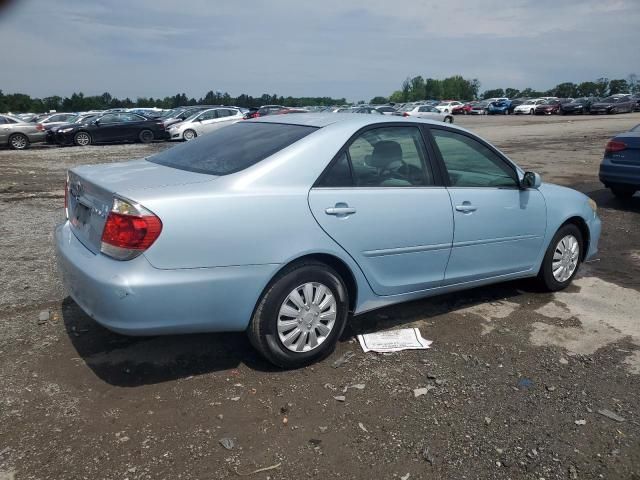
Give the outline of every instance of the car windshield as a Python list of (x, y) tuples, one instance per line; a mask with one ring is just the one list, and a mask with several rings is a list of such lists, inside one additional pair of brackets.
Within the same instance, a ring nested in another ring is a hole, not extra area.
[(616, 103), (618, 100), (618, 98), (614, 97), (608, 97), (600, 101), (603, 103)]
[(242, 122), (219, 129), (197, 139), (161, 152), (147, 158), (148, 161), (173, 168), (212, 175), (226, 175), (240, 171), (253, 165), (296, 142), (316, 130), (316, 127), (274, 123)]
[(631, 131), (636, 132), (640, 132), (640, 124), (637, 125), (630, 130)]

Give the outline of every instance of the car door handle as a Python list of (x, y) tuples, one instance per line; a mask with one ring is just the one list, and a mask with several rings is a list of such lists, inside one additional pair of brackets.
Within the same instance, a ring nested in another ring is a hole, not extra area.
[(458, 211), (464, 213), (469, 213), (473, 212), (477, 210), (477, 207), (473, 206), (470, 202), (463, 202), (463, 204), (462, 205), (458, 205), (454, 208)]
[(325, 213), (328, 215), (340, 216), (344, 216), (356, 213), (356, 209), (347, 205), (343, 204), (336, 204), (336, 207), (325, 208)]

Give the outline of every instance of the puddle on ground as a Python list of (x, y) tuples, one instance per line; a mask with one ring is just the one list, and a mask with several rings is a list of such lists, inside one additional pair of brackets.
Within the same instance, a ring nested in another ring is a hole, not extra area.
[[(592, 354), (599, 349), (617, 341), (628, 338), (640, 348), (640, 295), (636, 290), (622, 287), (595, 277), (583, 277), (572, 282), (581, 289), (579, 293), (572, 293), (565, 291), (554, 293), (554, 300), (535, 311), (546, 317), (566, 320), (576, 319), (582, 324), (578, 327), (563, 327), (540, 322), (534, 322), (530, 338), (533, 344), (541, 346), (546, 345), (560, 346), (575, 354)], [(627, 357), (624, 362), (630, 372), (640, 374), (640, 351), (636, 351)]]

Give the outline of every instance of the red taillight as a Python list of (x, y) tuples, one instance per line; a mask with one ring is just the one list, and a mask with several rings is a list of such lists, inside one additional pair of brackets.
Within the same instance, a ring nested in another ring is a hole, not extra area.
[(611, 140), (606, 144), (605, 151), (606, 152), (617, 152), (625, 150), (628, 146), (623, 142), (615, 140)]
[(35, 128), (36, 128), (37, 131), (44, 131), (45, 129), (45, 127), (41, 124), (36, 124)]
[(134, 205), (124, 200), (116, 198), (111, 211), (107, 217), (101, 238), (101, 252), (119, 260), (128, 260), (134, 258), (150, 247), (159, 236), (162, 230), (162, 222), (158, 217), (140, 205)]
[(408, 117), (410, 116), (408, 112), (403, 112), (403, 116), (402, 114), (403, 117)]

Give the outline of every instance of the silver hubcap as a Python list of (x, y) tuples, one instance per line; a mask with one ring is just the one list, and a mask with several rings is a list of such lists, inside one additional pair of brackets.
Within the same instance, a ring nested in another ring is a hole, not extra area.
[(21, 135), (20, 135), (13, 137), (11, 143), (14, 148), (18, 149), (22, 149), (26, 147), (27, 143), (27, 142), (26, 138)]
[(190, 130), (188, 130), (184, 132), (184, 136), (185, 140), (190, 140), (194, 138), (195, 136), (194, 132)]
[(296, 287), (287, 297), (280, 308), (277, 321), (278, 336), (283, 345), (289, 350), (295, 352), (307, 352), (313, 350), (325, 341), (330, 334), (335, 324), (337, 303), (330, 289), (324, 285), (316, 282), (311, 282)]
[(87, 134), (81, 133), (83, 134), (79, 134), (76, 138), (77, 143), (82, 146), (85, 146), (89, 144), (89, 137)]
[(560, 240), (555, 249), (552, 262), (552, 270), (554, 278), (560, 283), (567, 281), (573, 274), (577, 267), (580, 250), (578, 240), (572, 235), (567, 235)]

